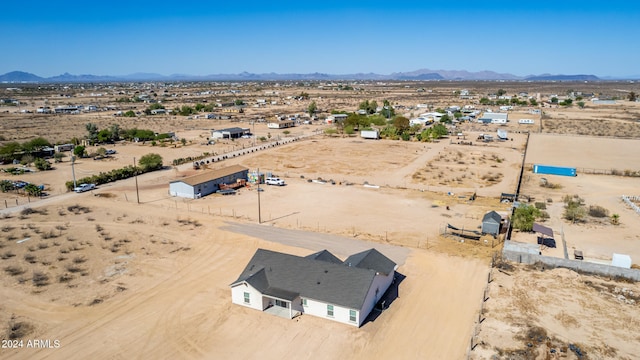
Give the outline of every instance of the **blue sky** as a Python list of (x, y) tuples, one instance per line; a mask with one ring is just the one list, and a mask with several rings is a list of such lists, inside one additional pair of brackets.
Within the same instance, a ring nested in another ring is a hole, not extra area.
[(29, 1), (28, 8), (21, 2), (11, 1), (1, 6), (0, 31), (3, 35), (0, 56), (0, 74), (16, 70), (26, 71), (45, 77), (68, 72), (73, 74), (124, 75), (138, 72), (199, 75), (246, 72), (259, 73), (304, 73), (319, 72), (337, 74), (374, 72), (380, 74), (428, 69), (481, 71), (485, 70), (522, 75), (549, 73), (560, 74), (594, 74), (600, 76), (640, 76), (640, 4), (636, 1), (437, 1), (281, 1), (261, 2), (131, 1), (114, 0), (101, 2)]

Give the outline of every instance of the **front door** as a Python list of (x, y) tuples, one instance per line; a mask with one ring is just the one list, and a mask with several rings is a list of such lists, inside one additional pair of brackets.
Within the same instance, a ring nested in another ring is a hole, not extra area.
[(279, 306), (285, 308), (289, 308), (289, 303), (285, 301), (279, 300), (276, 299), (276, 303), (275, 301), (276, 306)]

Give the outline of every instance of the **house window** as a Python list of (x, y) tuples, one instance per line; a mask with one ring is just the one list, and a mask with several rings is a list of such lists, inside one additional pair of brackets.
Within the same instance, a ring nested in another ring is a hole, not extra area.
[(305, 298), (303, 298), (301, 302), (302, 307), (303, 306), (307, 306), (307, 299)]
[(349, 313), (349, 320), (352, 322), (356, 322), (356, 311), (354, 310), (350, 310)]
[(334, 309), (333, 305), (327, 305), (327, 316), (332, 317), (334, 316)]
[(250, 304), (250, 293), (248, 292), (244, 292), (244, 303), (249, 304)]

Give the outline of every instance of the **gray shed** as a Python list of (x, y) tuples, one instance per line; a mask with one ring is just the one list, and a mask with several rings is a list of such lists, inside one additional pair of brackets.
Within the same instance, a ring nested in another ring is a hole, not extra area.
[(501, 215), (494, 211), (492, 211), (485, 214), (482, 220), (482, 233), (491, 235), (496, 236), (500, 233), (501, 222), (502, 218)]

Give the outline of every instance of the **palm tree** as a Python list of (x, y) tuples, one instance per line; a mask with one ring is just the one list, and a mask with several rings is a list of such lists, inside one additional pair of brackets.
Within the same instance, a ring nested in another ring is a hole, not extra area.
[(619, 225), (619, 218), (620, 218), (619, 214), (612, 214), (611, 219), (611, 223), (614, 225)]

